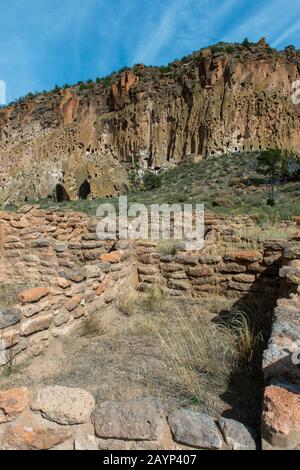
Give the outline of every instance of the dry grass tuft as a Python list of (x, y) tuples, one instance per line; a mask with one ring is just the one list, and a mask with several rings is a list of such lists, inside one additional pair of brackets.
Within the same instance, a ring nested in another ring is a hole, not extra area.
[(32, 284), (27, 283), (22, 284), (18, 283), (11, 283), (9, 284), (0, 284), (0, 308), (7, 308), (11, 307), (15, 305), (19, 302), (18, 298), (20, 293), (25, 290), (35, 286), (36, 284), (32, 283)]
[(151, 312), (156, 314), (160, 312), (165, 306), (165, 304), (169, 301), (168, 296), (164, 290), (160, 287), (160, 283), (158, 278), (155, 283), (151, 289), (145, 294), (143, 301), (143, 305), (145, 309)]
[(166, 240), (161, 239), (157, 244), (156, 249), (157, 253), (158, 253), (162, 255), (175, 255), (176, 253), (176, 241), (172, 239)]
[(255, 248), (258, 245), (266, 241), (281, 240), (287, 240), (291, 239), (293, 235), (297, 232), (297, 228), (292, 225), (287, 227), (279, 223), (261, 225), (255, 225), (252, 227), (247, 227), (240, 232), (247, 246)]
[(100, 315), (99, 316), (97, 311), (96, 311), (91, 315), (87, 315), (89, 316), (85, 317), (81, 325), (80, 326), (80, 333), (82, 336), (91, 337), (104, 335), (105, 331), (103, 327), (102, 320), (101, 316)]
[(179, 305), (174, 304), (171, 309), (172, 313), (166, 316), (161, 314), (157, 320), (153, 319), (149, 320), (149, 327), (160, 340), (166, 355), (166, 360), (176, 377), (181, 390), (181, 394), (190, 402), (195, 404), (208, 403), (218, 390), (224, 389), (229, 383), (233, 374), (246, 364), (250, 364), (254, 357), (259, 337), (255, 336), (246, 317), (242, 314), (235, 314), (228, 323), (213, 323), (206, 318), (202, 318), (194, 307), (181, 309)]
[(247, 366), (252, 364), (256, 357), (256, 354), (263, 339), (261, 331), (256, 334), (253, 327), (250, 323), (248, 318), (244, 312), (236, 312), (231, 319), (227, 327), (230, 328), (236, 339), (236, 348), (238, 356), (238, 361), (239, 367), (244, 364)]
[(137, 301), (138, 297), (137, 293), (134, 288), (130, 288), (130, 289), (123, 293), (120, 297), (117, 303), (117, 306), (120, 311), (129, 317), (133, 316), (135, 313), (137, 305)]

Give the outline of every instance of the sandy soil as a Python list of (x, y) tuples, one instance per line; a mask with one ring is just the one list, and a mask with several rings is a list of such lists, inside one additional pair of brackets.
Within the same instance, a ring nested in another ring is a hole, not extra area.
[[(184, 387), (169, 360), (160, 338), (151, 331), (148, 322), (153, 320), (153, 312), (147, 311), (141, 303), (137, 305), (135, 314), (130, 317), (120, 312), (118, 308), (112, 306), (97, 316), (97, 321), (87, 322), (73, 337), (54, 340), (46, 351), (39, 356), (21, 365), (14, 367), (9, 375), (5, 372), (0, 373), (0, 389), (22, 386), (60, 385), (83, 388), (91, 392), (98, 403), (108, 400), (121, 400), (139, 396), (152, 395), (158, 396), (163, 400), (167, 411), (177, 406), (194, 406), (217, 416), (221, 415), (237, 419), (255, 428), (259, 428), (260, 403), (262, 384), (259, 371), (245, 371), (237, 377), (231, 377), (230, 384), (221, 383), (199, 372), (199, 379), (203, 385), (203, 392), (200, 402), (194, 402), (185, 392)], [(215, 303), (202, 302), (197, 307), (201, 315), (205, 315), (209, 322), (218, 314)], [(170, 327), (172, 327), (172, 311), (169, 307)], [(223, 298), (222, 302), (227, 305), (227, 301)]]

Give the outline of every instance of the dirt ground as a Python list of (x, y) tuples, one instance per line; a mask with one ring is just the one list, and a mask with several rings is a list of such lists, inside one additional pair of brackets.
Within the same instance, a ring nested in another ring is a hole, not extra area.
[[(174, 311), (171, 304), (166, 307), (162, 305), (155, 313), (149, 307), (145, 307), (143, 299), (139, 299), (134, 309), (134, 314), (129, 316), (121, 312), (117, 306), (111, 306), (88, 321), (71, 337), (54, 340), (41, 355), (12, 368), (10, 375), (6, 371), (0, 372), (0, 389), (22, 386), (34, 387), (48, 385), (59, 385), (82, 388), (91, 392), (98, 403), (109, 400), (123, 400), (140, 396), (152, 395), (160, 397), (168, 411), (178, 406), (190, 406), (206, 411), (217, 417), (221, 415), (234, 418), (258, 429), (261, 403), (262, 379), (260, 371), (256, 368), (245, 368), (236, 375), (229, 377), (227, 382), (215, 375), (199, 370), (199, 380), (201, 384), (201, 397), (196, 398), (187, 393), (180, 377), (166, 351), (162, 340), (149, 325), (157, 324), (160, 329), (162, 315), (167, 318), (170, 331), (175, 327)], [(221, 310), (230, 307), (230, 301), (223, 299), (202, 299), (195, 307), (200, 316), (210, 323)], [(183, 301), (181, 308), (186, 308)]]

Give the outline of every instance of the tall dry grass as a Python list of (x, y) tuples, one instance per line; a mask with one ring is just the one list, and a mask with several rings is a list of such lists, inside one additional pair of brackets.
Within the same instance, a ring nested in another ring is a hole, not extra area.
[(285, 226), (279, 223), (268, 223), (270, 224), (259, 225), (255, 225), (251, 227), (245, 227), (241, 232), (241, 236), (243, 237), (245, 244), (254, 244), (254, 248), (257, 243), (262, 243), (266, 241), (279, 240), (287, 240), (291, 239), (293, 235), (297, 232), (297, 228), (293, 225)]
[(174, 303), (168, 314), (160, 314), (159, 319), (152, 319), (149, 323), (149, 327), (160, 340), (164, 350), (167, 362), (176, 376), (182, 392), (186, 399), (195, 403), (208, 402), (211, 394), (212, 397), (218, 389), (224, 389), (230, 381), (233, 374), (246, 365), (248, 366), (254, 359), (260, 337), (255, 335), (246, 316), (241, 313), (235, 313), (233, 317), (225, 323), (214, 323), (202, 316), (200, 312), (194, 307), (189, 308), (185, 305), (183, 310), (179, 305)]
[(19, 303), (19, 294), (23, 291), (32, 287), (36, 286), (35, 281), (23, 283), (12, 282), (8, 284), (0, 284), (0, 309), (8, 308), (12, 307), (18, 303)]
[(118, 308), (121, 312), (129, 317), (133, 316), (136, 310), (138, 298), (138, 295), (135, 289), (131, 288), (127, 289), (129, 290), (124, 291), (117, 301), (117, 306)]

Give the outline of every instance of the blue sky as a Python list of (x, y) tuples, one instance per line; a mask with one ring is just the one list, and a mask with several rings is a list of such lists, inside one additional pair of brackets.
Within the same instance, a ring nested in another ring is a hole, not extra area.
[(240, 41), (247, 37), (254, 42), (265, 35), (272, 46), (280, 48), (292, 43), (300, 49), (300, 4), (299, 0), (191, 0), (0, 0), (1, 13), (0, 42), (1, 46), (0, 59), (0, 79), (6, 82), (8, 102), (31, 91), (39, 91), (53, 88), (55, 84), (62, 85), (105, 75), (126, 65), (130, 66), (139, 62), (156, 65), (165, 64), (202, 47), (221, 41)]

